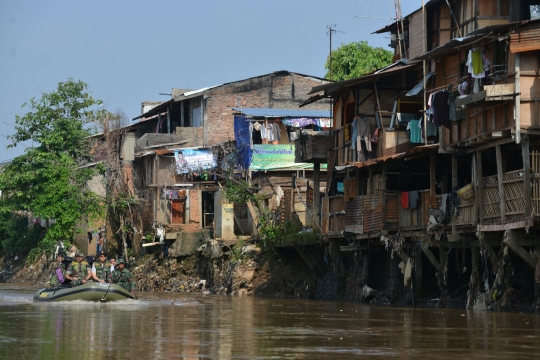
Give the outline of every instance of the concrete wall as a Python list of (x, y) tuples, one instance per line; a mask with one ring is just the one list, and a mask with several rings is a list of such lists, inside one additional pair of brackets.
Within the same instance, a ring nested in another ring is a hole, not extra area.
[(227, 240), (232, 240), (236, 239), (234, 231), (234, 205), (226, 201), (223, 197), (223, 193), (221, 190), (216, 192), (214, 196), (215, 227), (215, 231), (216, 238)]
[(126, 136), (122, 149), (122, 159), (125, 161), (131, 161), (135, 160), (134, 153), (135, 155), (135, 147), (136, 141), (135, 134), (134, 132), (130, 132), (126, 134)]

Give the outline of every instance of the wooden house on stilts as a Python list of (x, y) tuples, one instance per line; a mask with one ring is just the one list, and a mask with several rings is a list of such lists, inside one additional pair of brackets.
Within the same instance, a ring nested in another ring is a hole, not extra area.
[[(304, 105), (326, 98), (333, 99), (333, 129), (324, 135), (304, 132), (297, 141), (298, 161), (327, 164), (326, 193), (321, 195), (317, 212), (324, 241), (344, 278), (353, 276), (367, 288), (393, 302), (403, 298), (416, 299), (439, 292), (439, 305), (450, 306), (455, 302), (466, 302), (469, 308), (501, 309), (535, 307), (540, 304), (540, 99), (540, 1), (528, 0), (430, 0), (424, 7), (376, 32), (390, 33), (395, 54), (394, 64), (358, 78), (314, 87)], [(347, 273), (353, 261), (363, 263), (363, 270), (353, 274)]]

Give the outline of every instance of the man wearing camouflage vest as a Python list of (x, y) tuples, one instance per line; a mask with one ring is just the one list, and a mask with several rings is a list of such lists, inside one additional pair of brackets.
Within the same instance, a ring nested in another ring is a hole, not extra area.
[(122, 258), (118, 258), (117, 265), (112, 273), (108, 276), (108, 282), (117, 284), (121, 286), (125, 289), (133, 294), (136, 287), (133, 276), (125, 267), (125, 262)]
[(92, 268), (92, 276), (93, 280), (97, 281), (102, 283), (107, 282), (108, 276), (112, 271), (114, 269), (112, 265), (106, 258), (106, 253), (102, 251), (98, 255), (97, 261), (94, 262)]
[(88, 262), (84, 260), (84, 254), (78, 250), (75, 255), (75, 260), (70, 264), (66, 273), (66, 279), (71, 280), (71, 286), (74, 287), (84, 284), (92, 278), (91, 268)]

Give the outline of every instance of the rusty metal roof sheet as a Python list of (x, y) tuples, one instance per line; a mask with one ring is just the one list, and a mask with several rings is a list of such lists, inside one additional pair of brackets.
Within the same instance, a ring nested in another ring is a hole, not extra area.
[(403, 59), (404, 60), (399, 60), (392, 64), (384, 68), (363, 76), (338, 82), (317, 86), (312, 88), (308, 95), (311, 95), (324, 90), (325, 97), (337, 91), (356, 85), (376, 80), (379, 78), (392, 75), (396, 72), (399, 72), (413, 67), (422, 63), (419, 62)]
[(370, 160), (363, 162), (357, 162), (349, 163), (359, 168), (371, 166), (391, 160), (399, 159), (408, 156), (419, 153), (425, 152), (429, 152), (438, 149), (439, 144), (431, 144), (429, 145), (419, 146), (407, 152), (399, 153), (400, 154), (389, 155)]

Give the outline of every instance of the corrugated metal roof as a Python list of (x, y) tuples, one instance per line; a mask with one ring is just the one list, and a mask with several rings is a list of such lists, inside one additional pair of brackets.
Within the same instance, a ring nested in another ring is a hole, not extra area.
[(363, 76), (338, 82), (323, 85), (312, 88), (308, 95), (310, 95), (324, 90), (326, 97), (330, 93), (340, 89), (375, 80), (379, 78), (390, 74), (396, 71), (400, 71), (414, 66), (420, 63), (416, 61), (410, 61), (405, 59), (403, 60), (399, 60), (392, 64), (384, 68)]
[(232, 109), (250, 117), (277, 118), (332, 118), (329, 110), (304, 110), (286, 109), (264, 108), (245, 108), (233, 107)]
[(438, 149), (439, 144), (431, 144), (429, 145), (419, 146), (407, 152), (399, 153), (400, 154), (389, 155), (370, 160), (363, 162), (356, 162), (352, 164), (358, 168), (360, 168), (374, 165), (391, 160), (397, 159), (412, 155), (417, 153), (426, 152), (432, 151)]
[(281, 70), (271, 73), (257, 76), (225, 83), (209, 87), (207, 87), (183, 93), (184, 94), (177, 95), (172, 99), (164, 103), (153, 108), (146, 113), (132, 119), (132, 120), (136, 120), (144, 117), (148, 117), (158, 113), (166, 109), (170, 105), (175, 102), (186, 100), (195, 97), (202, 96), (204, 92), (220, 87), (232, 84), (273, 75), (288, 74), (294, 74), (310, 78), (321, 82), (325, 81), (328, 82), (332, 82), (329, 80), (310, 75), (303, 74), (284, 70)]
[(466, 37), (460, 38), (454, 38), (445, 44), (434, 49), (422, 55), (415, 58), (414, 60), (420, 60), (429, 59), (446, 55), (452, 53), (458, 48), (474, 43), (474, 42), (490, 35), (499, 35), (502, 33), (506, 33), (512, 28), (516, 28), (521, 25), (525, 25), (533, 21), (539, 21), (537, 20), (529, 20), (523, 21), (501, 24), (484, 27), (471, 32)]
[[(405, 94), (405, 96), (414, 96), (418, 94), (424, 87), (424, 80), (422, 79), (421, 81)], [(426, 83), (431, 76), (435, 74), (435, 71), (433, 71), (426, 75)]]

